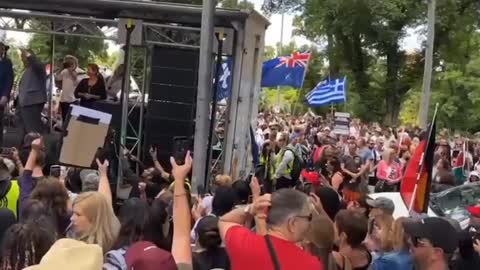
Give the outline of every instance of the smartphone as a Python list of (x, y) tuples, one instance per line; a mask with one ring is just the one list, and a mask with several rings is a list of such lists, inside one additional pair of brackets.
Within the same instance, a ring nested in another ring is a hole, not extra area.
[(61, 166), (59, 165), (54, 165), (50, 166), (50, 176), (54, 177), (59, 178), (61, 174)]
[(6, 157), (7, 157), (11, 156), (13, 152), (12, 149), (13, 148), (9, 148), (3, 147), (1, 149), (0, 155)]
[(184, 163), (185, 157), (188, 151), (190, 150), (191, 146), (191, 140), (187, 137), (181, 136), (183, 137), (174, 137), (173, 140), (173, 156), (175, 160), (178, 165), (183, 165)]

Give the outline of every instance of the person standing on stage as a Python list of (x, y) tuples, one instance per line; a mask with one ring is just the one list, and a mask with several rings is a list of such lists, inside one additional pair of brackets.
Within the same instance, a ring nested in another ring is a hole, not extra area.
[(11, 60), (7, 56), (7, 51), (10, 48), (0, 41), (0, 146), (3, 145), (3, 120), (4, 112), (9, 100), (11, 90), (13, 86), (14, 78), (14, 73), (12, 64)]
[(76, 100), (75, 94), (75, 90), (79, 81), (78, 76), (76, 70), (78, 66), (78, 61), (75, 57), (71, 56), (66, 56), (64, 63), (64, 68), (57, 79), (61, 81), (62, 89), (60, 100), (60, 104), (62, 119), (65, 122), (68, 111), (71, 104), (75, 104)]
[(115, 102), (119, 100), (118, 96), (122, 89), (123, 85), (123, 80), (125, 71), (125, 67), (124, 64), (120, 64), (115, 70), (112, 76), (109, 77), (107, 81), (106, 86), (107, 99)]
[(47, 77), (44, 64), (41, 63), (31, 49), (21, 49), (21, 57), (25, 68), (18, 85), (18, 106), (25, 133), (36, 132), (42, 133), (41, 113), (47, 100), (47, 90), (46, 85)]
[(106, 99), (107, 95), (105, 87), (105, 82), (103, 76), (100, 74), (98, 65), (94, 64), (89, 64), (87, 71), (88, 77), (80, 81), (75, 91), (75, 96), (80, 99), (80, 106), (88, 108), (92, 108), (94, 102), (97, 101)]

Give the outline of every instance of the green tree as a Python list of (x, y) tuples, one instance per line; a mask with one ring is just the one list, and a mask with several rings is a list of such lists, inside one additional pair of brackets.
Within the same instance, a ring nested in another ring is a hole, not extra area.
[[(389, 124), (397, 124), (399, 119), (405, 123), (416, 124), (421, 92), (424, 61), (424, 52), (404, 52), (400, 46), (407, 29), (426, 24), (426, 2), (411, 0), (393, 0), (389, 1), (375, 0), (294, 0), (290, 1), (272, 0), (265, 0), (263, 8), (272, 13), (297, 11), (300, 15), (295, 19), (296, 34), (304, 35), (313, 42), (322, 46), (329, 65), (327, 74), (334, 76), (345, 75), (349, 78), (347, 107), (356, 115), (367, 121), (381, 120)], [(441, 126), (457, 129), (472, 130), (480, 128), (477, 117), (479, 90), (479, 55), (480, 6), (477, 0), (446, 0), (437, 2), (437, 16), (434, 55), (434, 72), (432, 88), (432, 107), (437, 101), (440, 105), (439, 120)]]
[[(56, 61), (55, 66), (60, 67), (63, 61), (64, 55), (73, 55), (78, 58), (80, 67), (85, 68), (88, 63), (104, 61), (108, 58), (106, 43), (101, 39), (71, 36), (55, 35), (55, 54), (54, 58)], [(50, 62), (51, 52), (51, 42), (52, 40), (50, 35), (40, 34), (34, 34), (29, 43), (29, 47), (33, 49), (40, 59), (46, 63)]]

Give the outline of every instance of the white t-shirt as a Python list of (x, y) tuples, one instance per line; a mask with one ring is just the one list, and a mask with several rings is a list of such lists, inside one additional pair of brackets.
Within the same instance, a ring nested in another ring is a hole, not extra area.
[(74, 78), (71, 74), (69, 70), (65, 69), (60, 73), (59, 79), (62, 81), (62, 90), (60, 100), (60, 102), (65, 102), (72, 103), (76, 101), (75, 95), (74, 93), (78, 83), (78, 77)]

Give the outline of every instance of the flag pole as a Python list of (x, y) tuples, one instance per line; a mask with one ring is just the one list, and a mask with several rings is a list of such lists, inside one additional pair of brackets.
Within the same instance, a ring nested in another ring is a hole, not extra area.
[[(281, 56), (282, 56), (283, 51), (284, 27), (284, 12), (282, 12), (281, 17), (281, 25), (280, 42), (280, 47), (278, 51), (280, 57)], [(277, 105), (280, 110), (281, 97), (280, 92), (280, 86), (277, 86)]]
[(297, 95), (297, 99), (294, 105), (294, 109), (293, 110), (292, 115), (295, 115), (297, 106), (300, 100), (301, 92), (302, 88), (303, 90), (304, 83), (310, 62), (312, 56), (310, 52), (310, 51), (305, 52), (310, 54), (309, 58), (305, 67), (305, 70), (303, 76), (302, 82), (302, 86), (303, 87), (299, 88)]
[(416, 183), (413, 191), (413, 195), (408, 208), (410, 214), (412, 210), (415, 201), (416, 193), (417, 195), (418, 183), (419, 181), (425, 165), (425, 154), (428, 149), (429, 144), (432, 137), (432, 135), (435, 136), (435, 134), (432, 134), (433, 130), (433, 124), (436, 120), (439, 104), (437, 103), (435, 107), (434, 115), (432, 119), (432, 123), (430, 127), (429, 133), (427, 139), (425, 150), (420, 160), (420, 165), (418, 170), (417, 173)]

